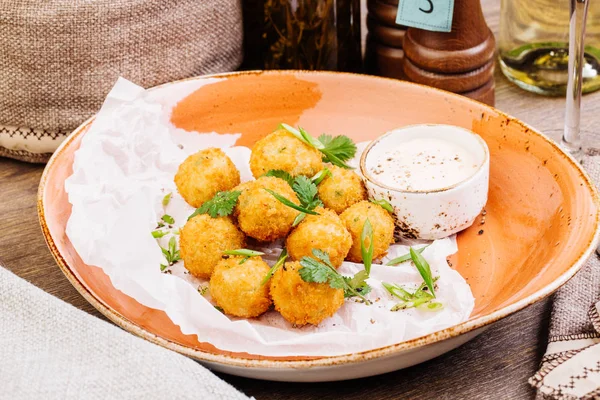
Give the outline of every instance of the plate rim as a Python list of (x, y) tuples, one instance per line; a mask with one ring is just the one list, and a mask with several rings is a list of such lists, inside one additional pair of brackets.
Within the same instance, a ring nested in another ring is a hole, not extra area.
[(579, 255), (574, 263), (562, 274), (542, 288), (528, 296), (493, 312), (429, 334), (406, 341), (366, 351), (335, 356), (326, 356), (296, 360), (256, 359), (209, 352), (185, 346), (157, 335), (143, 328), (113, 309), (82, 283), (60, 253), (51, 234), (46, 221), (44, 200), (47, 178), (63, 151), (79, 136), (85, 133), (88, 127), (95, 119), (95, 115), (86, 120), (67, 136), (50, 158), (43, 171), (38, 188), (37, 197), (37, 211), (42, 232), (47, 245), (54, 259), (65, 276), (74, 287), (90, 304), (111, 321), (123, 329), (151, 342), (203, 362), (216, 363), (228, 366), (258, 369), (303, 369), (359, 363), (374, 359), (395, 356), (404, 352), (440, 342), (489, 325), (529, 306), (549, 296), (571, 279), (583, 266), (593, 252), (600, 241), (600, 199), (598, 191), (587, 173), (572, 156), (559, 147), (557, 143), (541, 132), (522, 121), (486, 104), (453, 93), (423, 85), (384, 77), (345, 72), (292, 70), (251, 71), (239, 71), (202, 75), (169, 82), (147, 89), (154, 90), (181, 82), (211, 78), (228, 78), (243, 75), (299, 75), (315, 75), (350, 76), (366, 79), (384, 80), (399, 85), (417, 86), (432, 91), (438, 91), (446, 96), (457, 97), (462, 101), (472, 102), (488, 109), (520, 125), (547, 142), (563, 157), (571, 164), (585, 183), (597, 208), (594, 222), (595, 231), (585, 250)]

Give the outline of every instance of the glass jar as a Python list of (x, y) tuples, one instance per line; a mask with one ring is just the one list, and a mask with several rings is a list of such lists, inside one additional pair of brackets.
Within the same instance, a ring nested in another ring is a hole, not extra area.
[(245, 47), (245, 58), (244, 67), (259, 69), (289, 69), (359, 71), (361, 67), (360, 0), (244, 0)]
[[(500, 34), (498, 39), (500, 66), (507, 78), (526, 90), (546, 95), (565, 95), (567, 82), (569, 26), (569, 0), (502, 0), (501, 5)], [(583, 76), (583, 89), (584, 93), (600, 89), (600, 1), (590, 1), (586, 32), (585, 62)]]

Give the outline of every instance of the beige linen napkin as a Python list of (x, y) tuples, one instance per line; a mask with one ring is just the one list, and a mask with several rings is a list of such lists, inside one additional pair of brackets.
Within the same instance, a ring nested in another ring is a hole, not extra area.
[[(529, 381), (538, 391), (538, 400), (545, 399), (600, 399), (600, 258), (595, 253), (580, 272), (556, 293), (554, 297), (550, 324), (549, 343), (539, 371)], [(599, 187), (600, 179), (600, 151), (592, 148), (585, 157), (583, 164), (595, 184)]]
[(13, 399), (119, 399), (138, 398), (148, 400), (152, 399), (239, 400), (248, 398), (195, 361), (141, 339), (82, 311), (50, 295), (0, 267), (0, 398)]

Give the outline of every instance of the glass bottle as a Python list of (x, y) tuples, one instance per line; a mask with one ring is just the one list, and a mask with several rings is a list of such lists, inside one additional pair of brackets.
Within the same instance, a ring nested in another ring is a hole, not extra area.
[[(546, 95), (564, 95), (566, 91), (568, 72), (569, 0), (502, 0), (501, 7), (500, 32), (498, 40), (500, 65), (505, 76), (519, 86), (530, 91)], [(600, 89), (600, 1), (591, 1), (587, 22), (585, 54), (585, 64), (583, 70), (583, 92), (585, 93)]]
[(360, 0), (244, 0), (245, 46), (245, 61), (243, 67), (259, 69), (294, 69), (319, 70), (358, 71), (361, 67)]

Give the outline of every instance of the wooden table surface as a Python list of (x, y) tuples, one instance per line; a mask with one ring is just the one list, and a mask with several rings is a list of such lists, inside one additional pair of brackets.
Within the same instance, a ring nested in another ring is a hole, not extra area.
[[(534, 392), (527, 383), (527, 379), (534, 373), (545, 350), (551, 301), (545, 300), (499, 322), (471, 342), (441, 357), (411, 368), (375, 377), (343, 382), (308, 384), (268, 382), (223, 375), (223, 378), (247, 394), (259, 399), (370, 399), (377, 400), (403, 398), (419, 399), (498, 398), (509, 399), (534, 398)], [(0, 158), (0, 262), (16, 274), (48, 292), (99, 318), (105, 318), (81, 297), (62, 274), (47, 249), (39, 227), (36, 209), (36, 191), (43, 167)], [(564, 99), (542, 97), (525, 92), (512, 85), (496, 70), (496, 107), (543, 131), (562, 128), (564, 110)], [(600, 127), (600, 92), (584, 97), (583, 128)], [(499, 1), (483, 0), (485, 14), (491, 28), (497, 35), (499, 18)]]

